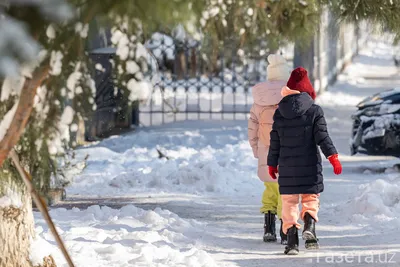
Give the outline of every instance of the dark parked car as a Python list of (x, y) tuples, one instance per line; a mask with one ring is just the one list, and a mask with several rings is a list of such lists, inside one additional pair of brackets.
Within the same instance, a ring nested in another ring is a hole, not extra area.
[(387, 91), (381, 92), (365, 99), (357, 105), (358, 111), (352, 115), (353, 122), (352, 137), (350, 144), (351, 154), (361, 153), (371, 155), (381, 155), (400, 156), (400, 88), (396, 88)]

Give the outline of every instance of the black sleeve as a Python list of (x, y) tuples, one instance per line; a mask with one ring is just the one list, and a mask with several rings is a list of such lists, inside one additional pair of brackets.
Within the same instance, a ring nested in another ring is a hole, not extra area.
[(325, 120), (323, 111), (321, 107), (317, 106), (313, 127), (314, 138), (316, 143), (321, 149), (326, 158), (327, 158), (332, 155), (337, 154), (337, 151), (328, 133), (327, 124)]
[(274, 121), (272, 128), (272, 130), (270, 134), (270, 145), (269, 149), (267, 165), (270, 166), (277, 167), (278, 165), (279, 158), (280, 152), (280, 140), (279, 135), (276, 128), (276, 124)]

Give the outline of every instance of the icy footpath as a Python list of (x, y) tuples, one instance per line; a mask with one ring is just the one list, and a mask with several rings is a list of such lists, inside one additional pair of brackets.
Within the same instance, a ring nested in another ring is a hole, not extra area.
[[(77, 266), (115, 267), (132, 266), (151, 266), (158, 267), (173, 266), (214, 267), (218, 266), (210, 255), (196, 246), (196, 242), (185, 235), (187, 233), (195, 234), (204, 231), (205, 224), (179, 218), (176, 214), (157, 208), (153, 211), (147, 211), (128, 204), (119, 210), (106, 207), (92, 206), (85, 210), (75, 208), (71, 210), (61, 209), (52, 210), (51, 215), (54, 219), (60, 233)], [(54, 245), (55, 242), (51, 233), (47, 228), (43, 220), (36, 217), (36, 232), (38, 236), (33, 245), (34, 262), (39, 264), (43, 257), (51, 253), (60, 267), (65, 262), (61, 254)]]

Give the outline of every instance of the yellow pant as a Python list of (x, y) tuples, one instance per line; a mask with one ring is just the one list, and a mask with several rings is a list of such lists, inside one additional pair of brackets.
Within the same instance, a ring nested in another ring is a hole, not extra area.
[(279, 192), (279, 186), (277, 182), (265, 182), (264, 185), (265, 185), (265, 189), (263, 193), (262, 200), (262, 206), (260, 209), (261, 213), (268, 213), (268, 211), (271, 211), (271, 213), (277, 214), (279, 219), (280, 218), (281, 218), (282, 207), (281, 198)]

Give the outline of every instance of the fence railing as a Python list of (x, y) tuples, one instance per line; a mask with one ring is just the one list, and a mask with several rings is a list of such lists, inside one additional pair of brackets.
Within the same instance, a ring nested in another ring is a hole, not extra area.
[[(177, 74), (161, 71), (158, 80), (154, 85), (151, 97), (145, 105), (141, 105), (140, 110), (140, 122), (144, 125), (149, 125), (160, 124), (182, 120), (197, 119), (243, 119), (249, 111), (252, 102), (252, 98), (250, 88), (256, 83), (265, 79), (265, 66), (261, 66), (266, 61), (261, 58), (240, 66), (233, 63), (229, 66), (220, 66), (217, 73), (200, 73), (199, 71), (195, 77), (187, 76), (181, 77)], [(224, 59), (221, 55), (220, 59), (222, 63)]]
[[(259, 47), (252, 47), (252, 51), (244, 51), (230, 46), (224, 47), (217, 50), (211, 49), (208, 53), (202, 48), (192, 46), (190, 40), (186, 43), (176, 43), (168, 38), (160, 37), (148, 47), (157, 62), (157, 69), (153, 71), (153, 91), (149, 100), (145, 103), (140, 105), (140, 113), (139, 120), (142, 125), (149, 126), (185, 120), (246, 119), (253, 102), (251, 87), (266, 79), (267, 59), (268, 52), (265, 47), (265, 40), (260, 40)], [(280, 51), (291, 63), (292, 55), (292, 49), (284, 49)]]

